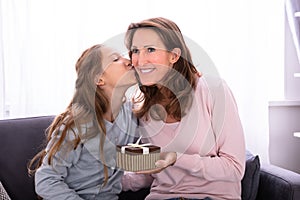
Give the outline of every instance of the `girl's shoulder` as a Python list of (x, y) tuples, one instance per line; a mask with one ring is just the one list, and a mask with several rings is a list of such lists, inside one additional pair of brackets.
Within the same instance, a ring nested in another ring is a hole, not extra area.
[(73, 141), (77, 139), (79, 138), (77, 137), (82, 137), (82, 140), (86, 134), (87, 135), (89, 132), (93, 132), (91, 130), (95, 128), (92, 121), (81, 123), (83, 122), (77, 121), (75, 120), (73, 124), (71, 126), (67, 126), (64, 124), (63, 124), (56, 128), (56, 129), (52, 134), (52, 138), (57, 138), (64, 137), (64, 140), (67, 141)]
[(132, 101), (128, 100), (126, 100), (123, 104), (119, 113), (120, 116), (121, 114), (121, 117), (126, 118), (135, 118), (133, 111), (135, 105)]

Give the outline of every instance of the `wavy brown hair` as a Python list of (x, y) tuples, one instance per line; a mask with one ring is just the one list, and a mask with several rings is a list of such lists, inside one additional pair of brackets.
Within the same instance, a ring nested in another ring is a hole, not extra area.
[[(100, 132), (101, 136), (100, 144), (100, 150), (101, 160), (104, 166), (104, 184), (106, 184), (108, 177), (108, 170), (105, 164), (103, 148), (106, 134), (106, 130), (103, 116), (109, 105), (109, 99), (100, 88), (96, 86), (95, 80), (103, 71), (102, 62), (101, 45), (95, 45), (84, 51), (77, 61), (75, 66), (77, 74), (77, 77), (75, 85), (75, 91), (72, 100), (64, 112), (56, 116), (51, 125), (46, 129), (46, 143), (47, 145), (53, 136), (59, 138), (51, 144), (50, 148), (46, 153), (45, 149), (41, 150), (28, 164), (28, 170), (29, 174), (34, 174), (37, 169), (42, 165), (43, 160), (47, 153), (48, 157), (47, 162), (51, 166), (54, 155), (59, 151), (65, 151), (65, 156), (71, 150), (76, 148), (83, 140), (93, 137)], [(93, 127), (87, 131), (81, 134), (80, 130), (80, 125), (90, 122), (93, 122)], [(74, 133), (74, 139), (70, 141), (65, 140), (67, 135)], [(74, 128), (78, 127), (76, 130), (80, 133), (76, 133)]]
[(144, 20), (138, 23), (133, 23), (129, 25), (125, 37), (125, 44), (129, 52), (130, 59), (132, 55), (131, 49), (133, 38), (136, 30), (143, 28), (144, 29), (150, 29), (155, 31), (161, 39), (167, 50), (171, 51), (175, 48), (179, 48), (181, 51), (181, 55), (178, 61), (173, 66), (173, 70), (170, 71), (159, 84), (148, 86), (139, 86), (143, 94), (136, 100), (137, 104), (142, 102), (142, 107), (135, 111), (137, 117), (141, 117), (145, 116), (147, 119), (149, 115), (153, 118), (158, 120), (166, 118), (166, 114), (171, 116), (178, 121), (185, 115), (192, 102), (193, 89), (196, 87), (196, 80), (197, 70), (192, 61), (192, 58), (189, 50), (185, 42), (182, 34), (178, 26), (172, 21), (165, 18), (160, 17), (156, 18), (152, 18)]

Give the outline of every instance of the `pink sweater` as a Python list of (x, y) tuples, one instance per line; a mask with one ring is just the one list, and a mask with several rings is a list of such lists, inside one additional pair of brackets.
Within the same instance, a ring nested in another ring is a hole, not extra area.
[(234, 199), (241, 199), (241, 180), (243, 176), (245, 167), (245, 145), (242, 126), (240, 120), (235, 100), (230, 90), (224, 81), (216, 78), (201, 77), (198, 81), (192, 106), (188, 113), (182, 118), (181, 122), (167, 124), (161, 121), (142, 121), (142, 132), (146, 142), (150, 142), (161, 147), (163, 151), (173, 151), (177, 152), (177, 159), (176, 163), (157, 174), (151, 176), (155, 179), (133, 173), (125, 173), (123, 180), (123, 190), (137, 190), (141, 188), (149, 186), (152, 181), (151, 191), (146, 199), (166, 199), (176, 197), (196, 198), (201, 199), (206, 197), (210, 197), (215, 200)]

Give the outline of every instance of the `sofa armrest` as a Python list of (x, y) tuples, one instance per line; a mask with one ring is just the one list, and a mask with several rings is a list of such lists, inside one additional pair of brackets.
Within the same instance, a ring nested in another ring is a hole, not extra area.
[(27, 170), (27, 164), (34, 156), (37, 153), (42, 149), (42, 145), (45, 138), (45, 131), (54, 119), (54, 116), (41, 116), (37, 117), (33, 117), (13, 119), (0, 120), (0, 180), (11, 199), (18, 200), (31, 199), (29, 200), (37, 199), (34, 188), (34, 181), (33, 177), (29, 176)]
[(299, 200), (300, 198), (300, 174), (269, 164), (262, 164), (261, 166), (260, 175), (259, 190), (258, 188), (257, 200)]

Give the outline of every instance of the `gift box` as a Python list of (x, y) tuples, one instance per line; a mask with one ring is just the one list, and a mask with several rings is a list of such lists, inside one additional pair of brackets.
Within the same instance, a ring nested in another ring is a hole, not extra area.
[(134, 172), (139, 171), (154, 169), (156, 168), (155, 163), (160, 157), (160, 147), (153, 145), (149, 143), (145, 144), (139, 144), (139, 140), (138, 139), (137, 143), (131, 144), (133, 143), (129, 143), (129, 144), (124, 146), (118, 145), (117, 146), (117, 167), (122, 169), (126, 171), (130, 171)]

